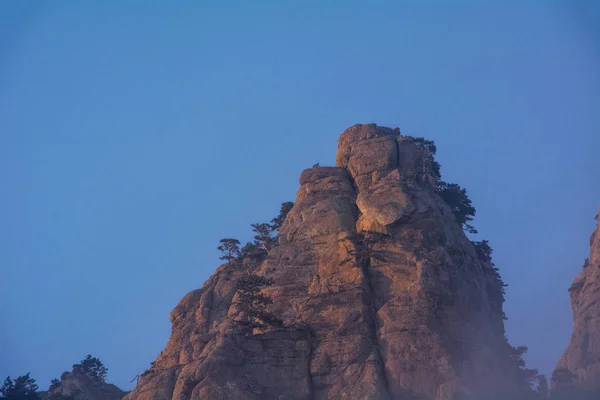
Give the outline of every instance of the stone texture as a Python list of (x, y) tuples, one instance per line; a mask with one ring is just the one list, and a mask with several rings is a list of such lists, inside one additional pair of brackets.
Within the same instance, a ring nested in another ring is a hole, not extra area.
[(61, 375), (60, 384), (55, 388), (48, 392), (43, 392), (41, 398), (51, 400), (57, 396), (63, 396), (72, 400), (120, 400), (127, 394), (116, 386), (111, 384), (98, 382), (97, 380), (93, 379), (84, 372), (76, 368), (71, 372), (66, 372)]
[[(573, 314), (574, 328), (569, 345), (559, 361), (556, 368), (566, 368), (574, 375), (573, 384), (586, 391), (596, 392), (600, 393), (600, 232), (600, 228), (598, 225), (590, 239), (590, 249), (589, 263), (574, 280), (569, 290)], [(557, 382), (553, 380), (553, 386), (557, 386)]]
[[(186, 295), (171, 313), (172, 334), (167, 345), (127, 400), (192, 399), (394, 399), (455, 400), (516, 399), (521, 390), (515, 366), (509, 359), (502, 318), (502, 305), (491, 300), (493, 282), (489, 265), (483, 265), (449, 209), (430, 186), (418, 182), (416, 177), (423, 167), (423, 155), (415, 145), (401, 136), (399, 130), (369, 124), (350, 127), (339, 139), (336, 167), (315, 167), (302, 172), (296, 202), (280, 230), (280, 244), (272, 249), (257, 273), (273, 279), (274, 285), (262, 291), (274, 299), (269, 311), (283, 319), (286, 327), (245, 336), (236, 335), (232, 322), (237, 313), (231, 302), (235, 293), (234, 282), (244, 271), (223, 264), (202, 288)], [(356, 237), (373, 232), (379, 233), (366, 260), (358, 255)]]

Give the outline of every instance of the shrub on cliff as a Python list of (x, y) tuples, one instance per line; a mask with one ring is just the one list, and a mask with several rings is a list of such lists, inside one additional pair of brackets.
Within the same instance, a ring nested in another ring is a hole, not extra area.
[(469, 233), (477, 233), (477, 231), (472, 225), (468, 224), (473, 220), (476, 210), (473, 206), (471, 201), (466, 192), (466, 189), (462, 188), (457, 184), (452, 184), (441, 181), (437, 187), (437, 191), (439, 195), (451, 209), (458, 223)]
[(499, 270), (492, 261), (492, 254), (493, 250), (486, 239), (481, 241), (472, 241), (478, 257), (484, 269), (485, 274), (489, 276), (488, 283), (486, 283), (486, 289), (491, 303), (494, 308), (500, 312), (505, 320), (507, 319), (502, 307), (505, 300), (505, 289), (508, 285), (504, 283), (500, 275)]
[(104, 384), (107, 374), (107, 369), (98, 358), (92, 357), (89, 353), (80, 363), (72, 365), (74, 369), (80, 369), (87, 374), (92, 378)]
[(477, 230), (468, 222), (472, 221), (476, 211), (472, 204), (470, 199), (467, 194), (466, 189), (462, 188), (457, 184), (444, 182), (441, 178), (441, 166), (435, 159), (437, 149), (434, 141), (425, 139), (421, 137), (416, 137), (407, 136), (414, 144), (422, 150), (424, 158), (423, 169), (423, 180), (433, 185), (438, 194), (448, 205), (451, 209), (460, 225), (469, 233), (477, 233)]
[(263, 329), (270, 326), (282, 326), (282, 321), (273, 314), (266, 310), (266, 306), (273, 303), (272, 299), (261, 292), (264, 287), (271, 286), (273, 282), (271, 279), (249, 273), (236, 281), (237, 297), (234, 303), (241, 312), (240, 318), (236, 320), (236, 324), (242, 326), (250, 328), (258, 328)]
[(293, 202), (285, 202), (281, 204), (279, 215), (271, 220), (271, 225), (273, 229), (274, 232), (278, 232), (279, 229), (285, 220), (286, 217), (289, 212), (292, 208), (294, 204)]

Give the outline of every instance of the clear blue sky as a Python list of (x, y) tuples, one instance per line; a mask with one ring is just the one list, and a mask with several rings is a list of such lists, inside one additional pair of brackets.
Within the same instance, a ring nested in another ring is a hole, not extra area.
[(449, 2), (351, 1), (254, 2), (61, 2), (6, 1), (0, 5), (0, 377), (31, 372), (42, 388), (89, 352), (99, 357), (109, 369), (109, 380), (127, 390), (130, 379), (145, 369), (165, 345), (170, 333), (168, 314), (185, 293), (201, 286), (218, 265), (217, 242), (223, 236), (249, 239), (250, 223), (270, 220), (278, 211), (281, 202), (294, 199), (300, 171), (316, 162), (333, 166), (338, 135), (351, 124), (374, 122), (436, 140), (444, 179), (465, 185), (477, 209), (478, 239), (490, 239), (497, 263), (507, 284), (507, 330), (512, 344), (530, 346), (529, 364), (549, 373), (567, 343), (571, 330), (571, 314), (567, 289), (584, 262), (600, 196), (600, 8), (592, 2), (508, 1)]

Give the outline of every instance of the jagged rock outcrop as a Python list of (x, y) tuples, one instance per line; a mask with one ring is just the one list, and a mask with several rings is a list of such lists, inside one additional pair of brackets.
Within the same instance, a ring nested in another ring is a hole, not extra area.
[(573, 282), (569, 290), (573, 314), (574, 328), (569, 345), (559, 361), (552, 378), (552, 385), (557, 391), (566, 390), (576, 390), (589, 393), (595, 393), (600, 397), (600, 226), (597, 226), (590, 239), (591, 248), (589, 257), (586, 261), (583, 269)]
[(235, 281), (246, 272), (238, 265), (221, 265), (203, 287), (186, 295), (171, 313), (172, 334), (167, 345), (126, 400), (251, 399), (390, 399), (455, 400), (516, 399), (525, 390), (504, 335), (502, 302), (497, 300), (498, 280), (490, 263), (481, 260), (450, 209), (423, 178), (425, 162), (422, 150), (397, 130), (371, 125), (355, 125), (340, 135), (336, 167), (315, 167), (302, 172), (296, 202), (279, 231), (279, 245), (272, 249), (256, 273), (274, 280), (263, 292), (274, 300), (268, 310), (283, 320), (285, 326), (241, 335), (234, 322), (239, 312), (232, 302), (236, 293)]
[(72, 372), (65, 372), (61, 375), (59, 384), (52, 385), (49, 391), (43, 394), (42, 398), (46, 400), (120, 400), (128, 393), (123, 391), (114, 385), (102, 382), (78, 368), (73, 368)]

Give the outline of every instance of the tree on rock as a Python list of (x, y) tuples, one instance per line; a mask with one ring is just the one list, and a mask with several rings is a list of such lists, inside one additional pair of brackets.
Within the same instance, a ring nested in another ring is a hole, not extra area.
[(470, 233), (477, 233), (477, 230), (468, 222), (472, 221), (476, 211), (467, 195), (466, 190), (457, 184), (448, 183), (441, 180), (441, 166), (435, 159), (437, 149), (434, 141), (418, 137), (406, 136), (423, 152), (423, 180), (433, 186), (438, 194), (449, 206), (452, 210), (457, 220), (464, 230)]
[(29, 372), (27, 374), (16, 378), (14, 381), (8, 376), (0, 387), (0, 400), (35, 400), (39, 398), (37, 392), (38, 386), (35, 382), (35, 379), (31, 378)]
[(267, 251), (263, 248), (258, 247), (255, 243), (249, 242), (241, 248), (241, 257), (243, 265), (248, 269), (251, 270), (258, 268), (267, 255)]
[(59, 379), (54, 378), (54, 379), (51, 380), (49, 388), (49, 391), (51, 391), (57, 388), (60, 384), (61, 383)]
[(458, 222), (464, 229), (470, 233), (477, 233), (477, 230), (469, 224), (475, 215), (476, 210), (472, 205), (471, 201), (467, 195), (466, 189), (462, 188), (457, 184), (451, 184), (441, 181), (438, 187), (438, 194), (448, 205), (450, 207)]
[(264, 329), (270, 326), (278, 327), (282, 325), (282, 321), (273, 314), (267, 311), (266, 307), (274, 302), (271, 298), (261, 293), (263, 288), (272, 285), (273, 281), (265, 277), (252, 274), (249, 274), (239, 279), (236, 283), (237, 293), (237, 297), (234, 303), (241, 312), (241, 318), (236, 320), (236, 324), (244, 327)]
[(72, 365), (74, 369), (79, 369), (88, 374), (91, 378), (105, 384), (107, 373), (107, 369), (98, 358), (92, 357), (89, 353), (84, 360), (77, 364)]
[(220, 245), (216, 248), (223, 253), (220, 259), (222, 260), (226, 260), (228, 264), (231, 264), (231, 261), (235, 259), (240, 255), (240, 251), (239, 247), (240, 243), (239, 240), (232, 238), (225, 238), (220, 240)]
[(274, 230), (271, 224), (265, 223), (256, 223), (251, 225), (255, 234), (254, 239), (254, 243), (257, 248), (263, 249), (268, 253), (277, 243), (277, 238), (272, 236)]
[(279, 215), (271, 220), (271, 224), (273, 231), (278, 231), (281, 226), (285, 220), (287, 215), (294, 205), (294, 203), (292, 202), (284, 202), (281, 206)]

